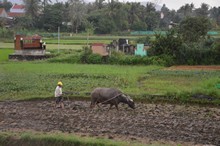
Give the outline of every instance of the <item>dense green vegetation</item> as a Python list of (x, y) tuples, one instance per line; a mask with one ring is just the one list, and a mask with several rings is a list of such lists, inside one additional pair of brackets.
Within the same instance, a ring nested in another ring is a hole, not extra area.
[[(218, 7), (210, 7), (207, 3), (202, 3), (199, 8), (195, 8), (194, 3), (186, 4), (182, 6), (176, 10), (170, 10), (165, 4), (161, 4), (162, 8), (157, 10), (154, 3), (150, 2), (143, 4), (139, 2), (126, 2), (126, 3), (113, 0), (109, 2), (105, 1), (98, 1), (87, 3), (84, 2), (84, 0), (74, 1), (69, 0), (65, 2), (59, 2), (51, 3), (51, 1), (45, 0), (43, 1), (24, 1), (26, 14), (25, 17), (20, 17), (16, 19), (13, 23), (14, 28), (17, 29), (25, 28), (30, 29), (36, 29), (51, 32), (57, 31), (57, 28), (60, 27), (62, 32), (86, 32), (88, 35), (93, 33), (98, 34), (125, 34), (132, 30), (138, 31), (143, 30), (167, 30), (170, 23), (175, 24), (179, 24), (184, 18), (189, 17), (204, 17), (209, 18), (213, 28), (218, 28), (220, 23), (219, 16), (220, 15)], [(4, 1), (0, 6), (4, 8), (8, 11), (12, 5), (9, 1)], [(4, 26), (4, 20), (0, 25), (0, 26)], [(161, 13), (163, 13), (163, 17), (161, 17)]]
[(8, 61), (8, 55), (13, 53), (15, 51), (11, 49), (1, 49), (0, 47), (0, 63), (6, 61)]
[(0, 96), (1, 100), (14, 100), (23, 99), (44, 98), (53, 97), (54, 88), (60, 79), (64, 84), (64, 91), (77, 92), (81, 94), (69, 95), (73, 97), (82, 97), (87, 99), (89, 98), (89, 94), (95, 87), (113, 87), (118, 88), (130, 95), (136, 100), (142, 100), (147, 101), (155, 95), (158, 96), (162, 96), (162, 100), (167, 100), (181, 102), (191, 101), (194, 94), (204, 94), (216, 99), (210, 102), (219, 102), (220, 93), (216, 85), (220, 83), (218, 71), (170, 71), (164, 70), (159, 66), (132, 66), (110, 65), (65, 64), (38, 62), (10, 62), (8, 63), (1, 64), (0, 69), (0, 84), (5, 85), (0, 88), (1, 92)]

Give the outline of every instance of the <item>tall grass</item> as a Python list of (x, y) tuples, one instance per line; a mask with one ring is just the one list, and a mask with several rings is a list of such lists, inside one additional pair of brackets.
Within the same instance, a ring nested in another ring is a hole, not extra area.
[(174, 98), (178, 100), (187, 100), (191, 99), (191, 96), (198, 93), (214, 97), (219, 101), (220, 97), (220, 93), (216, 85), (220, 83), (220, 71), (169, 71), (163, 70), (163, 68), (159, 66), (131, 66), (109, 65), (95, 65), (81, 64), (47, 63), (43, 61), (36, 62), (9, 62), (0, 65), (0, 84), (4, 86), (0, 86), (0, 100), (10, 99), (14, 100), (21, 99), (46, 98), (53, 97), (54, 90), (58, 81), (62, 81), (64, 85), (63, 90), (73, 92), (79, 92), (81, 95), (71, 95), (74, 97), (78, 96), (87, 98), (89, 93), (96, 87), (112, 87), (120, 89), (126, 93), (131, 95), (134, 99), (149, 100), (151, 96), (155, 95), (156, 96), (173, 97), (169, 99), (171, 100)]
[[(28, 145), (29, 146), (158, 146), (163, 145), (155, 142), (151, 142), (155, 144), (143, 144), (136, 142), (118, 141), (107, 139), (102, 138), (82, 137), (75, 135), (71, 134), (51, 133), (39, 133), (23, 132), (19, 133), (1, 132), (0, 135), (0, 145), (9, 146), (17, 146), (19, 145), (24, 146)], [(164, 143), (163, 146), (165, 145)]]
[(82, 93), (82, 96), (85, 96), (85, 94), (92, 91), (96, 87), (114, 87), (122, 89), (126, 92), (131, 93), (136, 88), (136, 82), (138, 77), (142, 74), (146, 73), (151, 70), (161, 68), (158, 66), (151, 66), (147, 67), (143, 66), (128, 66), (94, 65), (66, 64), (60, 64), (37, 62), (11, 62), (0, 65), (0, 84), (4, 84), (4, 87), (0, 87), (1, 94), (5, 94), (0, 97), (2, 99), (19, 99), (42, 98), (49, 97), (53, 96), (53, 91), (57, 83), (60, 79), (64, 84), (64, 91), (76, 91)]
[(6, 61), (8, 61), (8, 57), (10, 53), (11, 54), (15, 51), (11, 49), (0, 49), (0, 63)]

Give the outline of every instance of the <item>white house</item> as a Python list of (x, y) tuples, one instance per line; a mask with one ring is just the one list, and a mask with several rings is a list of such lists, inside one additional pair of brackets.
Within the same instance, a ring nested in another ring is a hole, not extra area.
[(14, 4), (10, 10), (10, 12), (8, 14), (9, 17), (14, 17), (12, 18), (17, 17), (23, 17), (25, 14), (25, 6), (23, 5)]

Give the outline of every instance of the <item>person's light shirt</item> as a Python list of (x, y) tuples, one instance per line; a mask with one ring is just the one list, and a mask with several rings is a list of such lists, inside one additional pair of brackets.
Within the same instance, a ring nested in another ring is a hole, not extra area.
[(58, 86), (57, 86), (55, 90), (55, 97), (60, 97), (62, 94), (62, 87)]

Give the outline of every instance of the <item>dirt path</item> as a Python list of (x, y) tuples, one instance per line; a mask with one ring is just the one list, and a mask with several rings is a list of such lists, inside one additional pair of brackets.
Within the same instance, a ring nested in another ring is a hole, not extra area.
[(83, 135), (95, 136), (108, 138), (143, 142), (144, 143), (151, 143), (151, 141), (164, 141), (176, 144), (179, 143), (194, 145), (198, 144), (200, 145), (205, 144), (220, 145), (220, 108), (203, 107), (193, 106), (163, 104), (146, 104), (138, 103), (135, 110), (130, 109), (125, 105), (120, 104), (119, 107), (120, 111), (118, 112), (114, 109), (107, 111), (107, 107), (103, 106), (101, 110), (100, 109), (90, 110), (89, 105), (90, 103), (86, 101), (65, 101), (66, 108), (63, 110), (53, 108), (52, 101), (26, 101), (22, 102), (0, 102), (0, 131), (17, 130), (28, 130), (50, 132), (58, 131), (72, 133), (79, 133)]
[(220, 65), (215, 65), (211, 66), (210, 64), (210, 66), (202, 65), (193, 66), (185, 65), (181, 65), (179, 66), (172, 66), (165, 69), (168, 70), (203, 70), (210, 71), (213, 70), (211, 71), (217, 70), (215, 71), (220, 71)]

